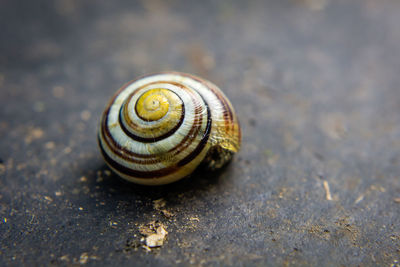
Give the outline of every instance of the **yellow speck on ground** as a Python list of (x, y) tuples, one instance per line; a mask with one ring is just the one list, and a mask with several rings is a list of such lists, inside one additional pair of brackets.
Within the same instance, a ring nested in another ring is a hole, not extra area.
[(189, 220), (192, 221), (200, 221), (198, 217), (190, 217)]
[(111, 221), (109, 223), (110, 226), (116, 226), (119, 224), (117, 222)]
[(52, 202), (54, 200), (52, 198), (48, 196), (44, 196), (44, 199), (48, 201), (48, 202)]
[(88, 262), (89, 258), (88, 253), (86, 252), (82, 253), (80, 256), (79, 263), (82, 264), (86, 264)]
[(69, 256), (68, 255), (64, 255), (60, 257), (60, 260), (63, 261), (69, 261)]

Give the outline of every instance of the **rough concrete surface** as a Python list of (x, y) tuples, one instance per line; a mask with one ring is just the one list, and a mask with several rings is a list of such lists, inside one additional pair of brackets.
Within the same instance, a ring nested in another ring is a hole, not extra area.
[[(179, 1), (89, 1), (67, 0), (43, 1), (2, 0), (0, 4), (0, 23), (2, 30), (0, 43), (0, 265), (93, 265), (201, 266), (218, 265), (247, 266), (400, 266), (400, 1), (390, 0)], [(200, 170), (190, 177), (172, 185), (152, 188), (131, 185), (118, 179), (105, 165), (96, 143), (96, 133), (101, 113), (108, 100), (124, 83), (140, 75), (164, 70), (175, 70), (196, 74), (212, 81), (222, 88), (235, 107), (243, 129), (242, 149), (227, 168), (213, 173)], [(145, 246), (149, 236), (156, 247)]]

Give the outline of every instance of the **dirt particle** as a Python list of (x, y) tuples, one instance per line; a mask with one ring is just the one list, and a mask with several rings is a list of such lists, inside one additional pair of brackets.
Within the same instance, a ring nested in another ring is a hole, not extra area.
[(323, 184), (326, 194), (326, 199), (330, 201), (334, 200), (332, 198), (332, 196), (330, 190), (329, 183), (325, 180), (324, 179)]
[(50, 141), (46, 143), (45, 144), (45, 148), (49, 150), (56, 148), (55, 147), (55, 143), (51, 141)]
[(60, 257), (61, 262), (62, 261), (66, 261), (69, 262), (69, 256), (68, 255), (64, 255)]
[(79, 263), (82, 264), (86, 264), (88, 262), (89, 258), (88, 253), (86, 252), (82, 253), (80, 256)]
[(152, 249), (150, 248), (160, 247), (163, 245), (165, 240), (168, 233), (165, 229), (164, 225), (160, 222), (156, 221), (153, 221), (149, 223), (148, 224), (139, 226), (139, 233), (145, 237), (141, 240), (145, 242), (144, 243), (143, 248), (147, 250)]
[(383, 187), (379, 185), (371, 185), (370, 188), (370, 190), (374, 191), (378, 191), (383, 193), (386, 192), (386, 189)]
[(396, 198), (394, 198), (394, 202), (399, 203), (400, 203), (400, 197)]
[(34, 140), (42, 138), (44, 134), (44, 131), (40, 128), (34, 128), (30, 129), (28, 134), (26, 136), (24, 140), (26, 144), (30, 144)]
[(363, 200), (364, 199), (364, 195), (362, 193), (355, 201), (354, 203), (357, 204)]
[(163, 215), (167, 218), (170, 218), (176, 215), (164, 208), (166, 206), (166, 202), (165, 199), (161, 198), (160, 199), (154, 200), (153, 203), (153, 208), (158, 211), (160, 211), (162, 215)]
[(162, 207), (163, 209), (166, 205), (166, 203), (165, 199), (161, 198), (160, 199), (154, 200), (153, 203), (153, 208), (156, 210), (161, 210)]
[(68, 154), (72, 152), (72, 149), (70, 147), (66, 147), (63, 152), (65, 153), (63, 154)]
[(49, 202), (49, 203), (53, 201), (53, 199), (52, 198), (48, 196), (44, 196), (44, 199)]
[(87, 177), (85, 176), (81, 176), (83, 177), (80, 177), (79, 181), (80, 179), (80, 182), (87, 182)]
[(55, 193), (55, 197), (56, 196), (58, 197), (62, 195), (62, 192), (60, 191), (56, 191)]
[(175, 216), (175, 214), (165, 209), (161, 209), (163, 210), (160, 210), (163, 215), (167, 218), (171, 218), (171, 217)]
[(280, 199), (283, 199), (286, 194), (287, 194), (288, 190), (288, 188), (284, 187), (282, 188), (281, 189), (278, 196)]
[(189, 220), (191, 221), (195, 221), (199, 222), (200, 221), (198, 217), (190, 217)]
[(153, 234), (147, 237), (146, 240), (146, 245), (149, 247), (158, 247), (163, 245), (167, 232), (163, 227), (164, 226), (159, 226), (161, 227), (157, 228), (156, 234)]
[(109, 224), (111, 227), (119, 225), (118, 224), (118, 222), (110, 221)]

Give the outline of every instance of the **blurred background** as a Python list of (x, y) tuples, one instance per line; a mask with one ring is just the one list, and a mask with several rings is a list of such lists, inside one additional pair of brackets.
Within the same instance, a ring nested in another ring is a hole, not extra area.
[[(64, 264), (213, 265), (339, 265), (354, 266), (385, 265), (398, 266), (400, 261), (400, 1), (393, 0), (182, 1), (177, 0), (109, 1), (90, 1), (66, 0), (44, 1), (0, 0), (0, 140), (0, 231), (2, 238), (0, 253), (0, 265)], [(196, 74), (217, 84), (233, 103), (242, 125), (243, 137), (242, 149), (229, 166), (221, 172), (206, 174), (200, 172), (176, 184), (151, 189), (127, 184), (117, 179), (104, 164), (96, 144), (96, 133), (101, 113), (110, 97), (125, 83), (141, 75), (164, 70), (174, 70)], [(169, 234), (162, 247), (148, 251), (143, 249), (139, 227), (152, 221), (160, 221)]]

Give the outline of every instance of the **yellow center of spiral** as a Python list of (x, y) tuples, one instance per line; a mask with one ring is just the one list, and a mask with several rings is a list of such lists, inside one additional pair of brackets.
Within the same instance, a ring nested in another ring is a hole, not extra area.
[(149, 121), (155, 121), (160, 119), (164, 117), (167, 113), (169, 109), (169, 101), (167, 100), (171, 98), (172, 92), (166, 89), (151, 89), (145, 93), (141, 96), (139, 98), (136, 105), (136, 111), (138, 116), (144, 120)]

